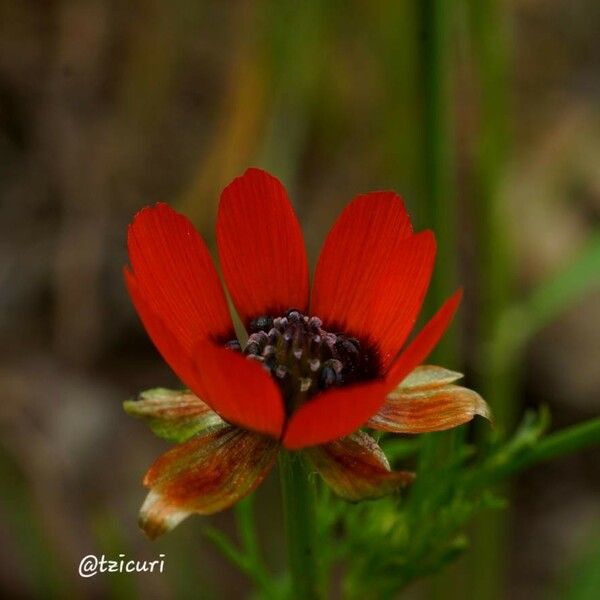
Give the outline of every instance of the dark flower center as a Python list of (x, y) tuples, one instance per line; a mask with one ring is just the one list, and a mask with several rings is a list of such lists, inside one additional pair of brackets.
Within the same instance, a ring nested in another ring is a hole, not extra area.
[(247, 344), (242, 348), (237, 340), (227, 342), (226, 347), (242, 352), (250, 359), (259, 361), (271, 374), (282, 390), (288, 414), (316, 393), (332, 387), (354, 383), (375, 378), (379, 372), (376, 354), (370, 346), (344, 333), (324, 331), (322, 321), (316, 316), (307, 316), (293, 309), (281, 317), (261, 316), (251, 321)]

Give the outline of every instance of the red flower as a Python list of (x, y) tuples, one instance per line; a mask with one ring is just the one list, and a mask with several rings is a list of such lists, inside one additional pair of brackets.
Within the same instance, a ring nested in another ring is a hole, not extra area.
[(138, 313), (159, 352), (192, 392), (151, 391), (125, 406), (130, 413), (147, 417), (157, 434), (183, 443), (159, 458), (146, 475), (145, 483), (151, 490), (141, 510), (141, 524), (151, 537), (173, 527), (192, 512), (207, 514), (229, 506), (258, 486), (273, 464), (280, 445), (291, 450), (304, 449), (315, 468), (338, 493), (352, 499), (378, 496), (410, 481), (411, 474), (393, 472), (373, 438), (357, 430), (363, 426), (386, 431), (413, 433), (449, 428), (470, 420), (474, 414), (487, 415), (487, 406), (476, 393), (452, 384), (460, 375), (437, 367), (417, 367), (435, 346), (449, 324), (460, 301), (461, 290), (454, 294), (410, 343), (405, 343), (415, 324), (430, 280), (435, 256), (435, 238), (431, 231), (414, 233), (402, 200), (394, 192), (375, 192), (357, 197), (343, 212), (326, 239), (318, 261), (311, 294), (302, 233), (282, 183), (264, 171), (249, 169), (223, 190), (217, 220), (217, 242), (223, 276), (234, 305), (250, 336), (244, 345), (237, 341), (221, 283), (205, 244), (187, 219), (163, 203), (139, 211), (129, 229), (128, 244), (132, 270), (125, 268), (127, 286)]

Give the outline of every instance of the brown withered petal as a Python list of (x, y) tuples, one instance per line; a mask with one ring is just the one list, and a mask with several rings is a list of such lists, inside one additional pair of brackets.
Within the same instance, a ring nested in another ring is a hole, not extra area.
[(160, 457), (151, 467), (145, 476), (144, 484), (151, 489), (140, 511), (139, 524), (149, 537), (153, 539), (173, 528), (192, 513), (208, 515), (229, 507), (255, 489), (262, 481), (273, 465), (279, 448), (277, 441), (262, 435), (226, 425), (219, 428), (199, 434), (187, 442), (174, 448)]
[(306, 456), (325, 481), (339, 496), (352, 501), (381, 497), (409, 484), (414, 480), (414, 473), (399, 471), (391, 471), (390, 466), (382, 450), (373, 438), (361, 430), (351, 435), (324, 445), (307, 448), (305, 452)]
[(196, 434), (206, 429), (225, 424), (220, 416), (192, 392), (188, 390), (171, 390), (163, 388), (156, 388), (142, 392), (137, 400), (130, 400), (123, 403), (125, 411), (132, 416), (145, 420), (156, 435), (168, 440), (180, 443), (186, 441)]
[(463, 374), (440, 367), (431, 365), (422, 365), (415, 368), (400, 384), (391, 394), (392, 396), (396, 393), (405, 391), (411, 389), (418, 388), (439, 387), (439, 386), (452, 383), (463, 377)]
[(437, 387), (430, 387), (406, 389), (398, 389), (389, 395), (386, 402), (376, 415), (369, 420), (367, 426), (377, 430), (399, 433), (422, 433), (449, 429), (467, 422), (477, 415), (490, 419), (491, 413), (487, 403), (475, 392), (466, 388), (450, 384)]

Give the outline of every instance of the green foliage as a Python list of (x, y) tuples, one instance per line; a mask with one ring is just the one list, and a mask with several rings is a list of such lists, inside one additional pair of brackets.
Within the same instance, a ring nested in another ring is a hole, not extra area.
[[(429, 468), (418, 473), (417, 484), (404, 496), (397, 495), (359, 503), (350, 503), (335, 496), (316, 474), (310, 474), (309, 486), (317, 487), (316, 518), (318, 569), (318, 580), (331, 585), (333, 572), (343, 572), (342, 598), (390, 598), (416, 580), (438, 572), (455, 560), (469, 547), (469, 540), (464, 530), (475, 514), (503, 510), (508, 504), (495, 489), (505, 479), (536, 464), (598, 444), (600, 440), (600, 417), (550, 435), (545, 435), (550, 423), (548, 411), (544, 408), (537, 412), (528, 412), (512, 436), (504, 441), (492, 432), (489, 440), (478, 447), (464, 443), (456, 451), (447, 453), (445, 460), (429, 463)], [(219, 530), (208, 528), (204, 532), (232, 563), (253, 580), (260, 598), (297, 598), (289, 572), (277, 575), (270, 572), (261, 556), (249, 498), (236, 507), (240, 546)], [(396, 467), (405, 468), (407, 458), (424, 449), (421, 438), (383, 438), (379, 441)], [(586, 591), (594, 580), (591, 574), (572, 587)]]
[(350, 504), (336, 498), (327, 489), (321, 488), (318, 503), (319, 530), (324, 537), (333, 540), (331, 545), (322, 547), (326, 569), (330, 570), (335, 564), (343, 565), (345, 575), (343, 597), (348, 598), (380, 598), (396, 593), (418, 578), (437, 572), (467, 549), (469, 541), (463, 530), (476, 511), (504, 508), (505, 502), (494, 492), (493, 484), (513, 470), (539, 441), (548, 425), (548, 416), (545, 410), (536, 415), (527, 415), (522, 424), (511, 439), (505, 443), (496, 444), (474, 458), (474, 448), (468, 446), (458, 457), (435, 469), (434, 473), (422, 473), (418, 476), (426, 479), (426, 488), (418, 493), (410, 492), (403, 498), (398, 496), (357, 504)]

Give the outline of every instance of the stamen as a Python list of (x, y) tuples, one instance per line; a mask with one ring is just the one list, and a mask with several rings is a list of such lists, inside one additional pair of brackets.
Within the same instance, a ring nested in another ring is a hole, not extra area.
[(266, 316), (261, 316), (251, 321), (249, 328), (251, 332), (266, 331), (272, 328), (273, 318)]
[(313, 358), (315, 359), (311, 359), (308, 361), (309, 367), (312, 372), (316, 372), (320, 368), (321, 362), (318, 358)]
[(364, 347), (358, 339), (341, 333), (323, 330), (323, 321), (315, 316), (306, 316), (296, 309), (291, 309), (281, 316), (260, 316), (250, 321), (248, 341), (243, 349), (237, 340), (226, 342), (225, 347), (242, 352), (250, 359), (259, 361), (274, 377), (281, 389), (289, 413), (317, 393), (333, 386), (345, 385), (376, 377), (379, 373), (377, 356), (368, 345)]
[(341, 383), (341, 375), (343, 367), (341, 361), (334, 359), (330, 359), (324, 363), (323, 367), (320, 374), (320, 385), (325, 388)]
[(300, 391), (303, 393), (307, 392), (310, 388), (312, 384), (312, 379), (308, 378), (300, 378)]

